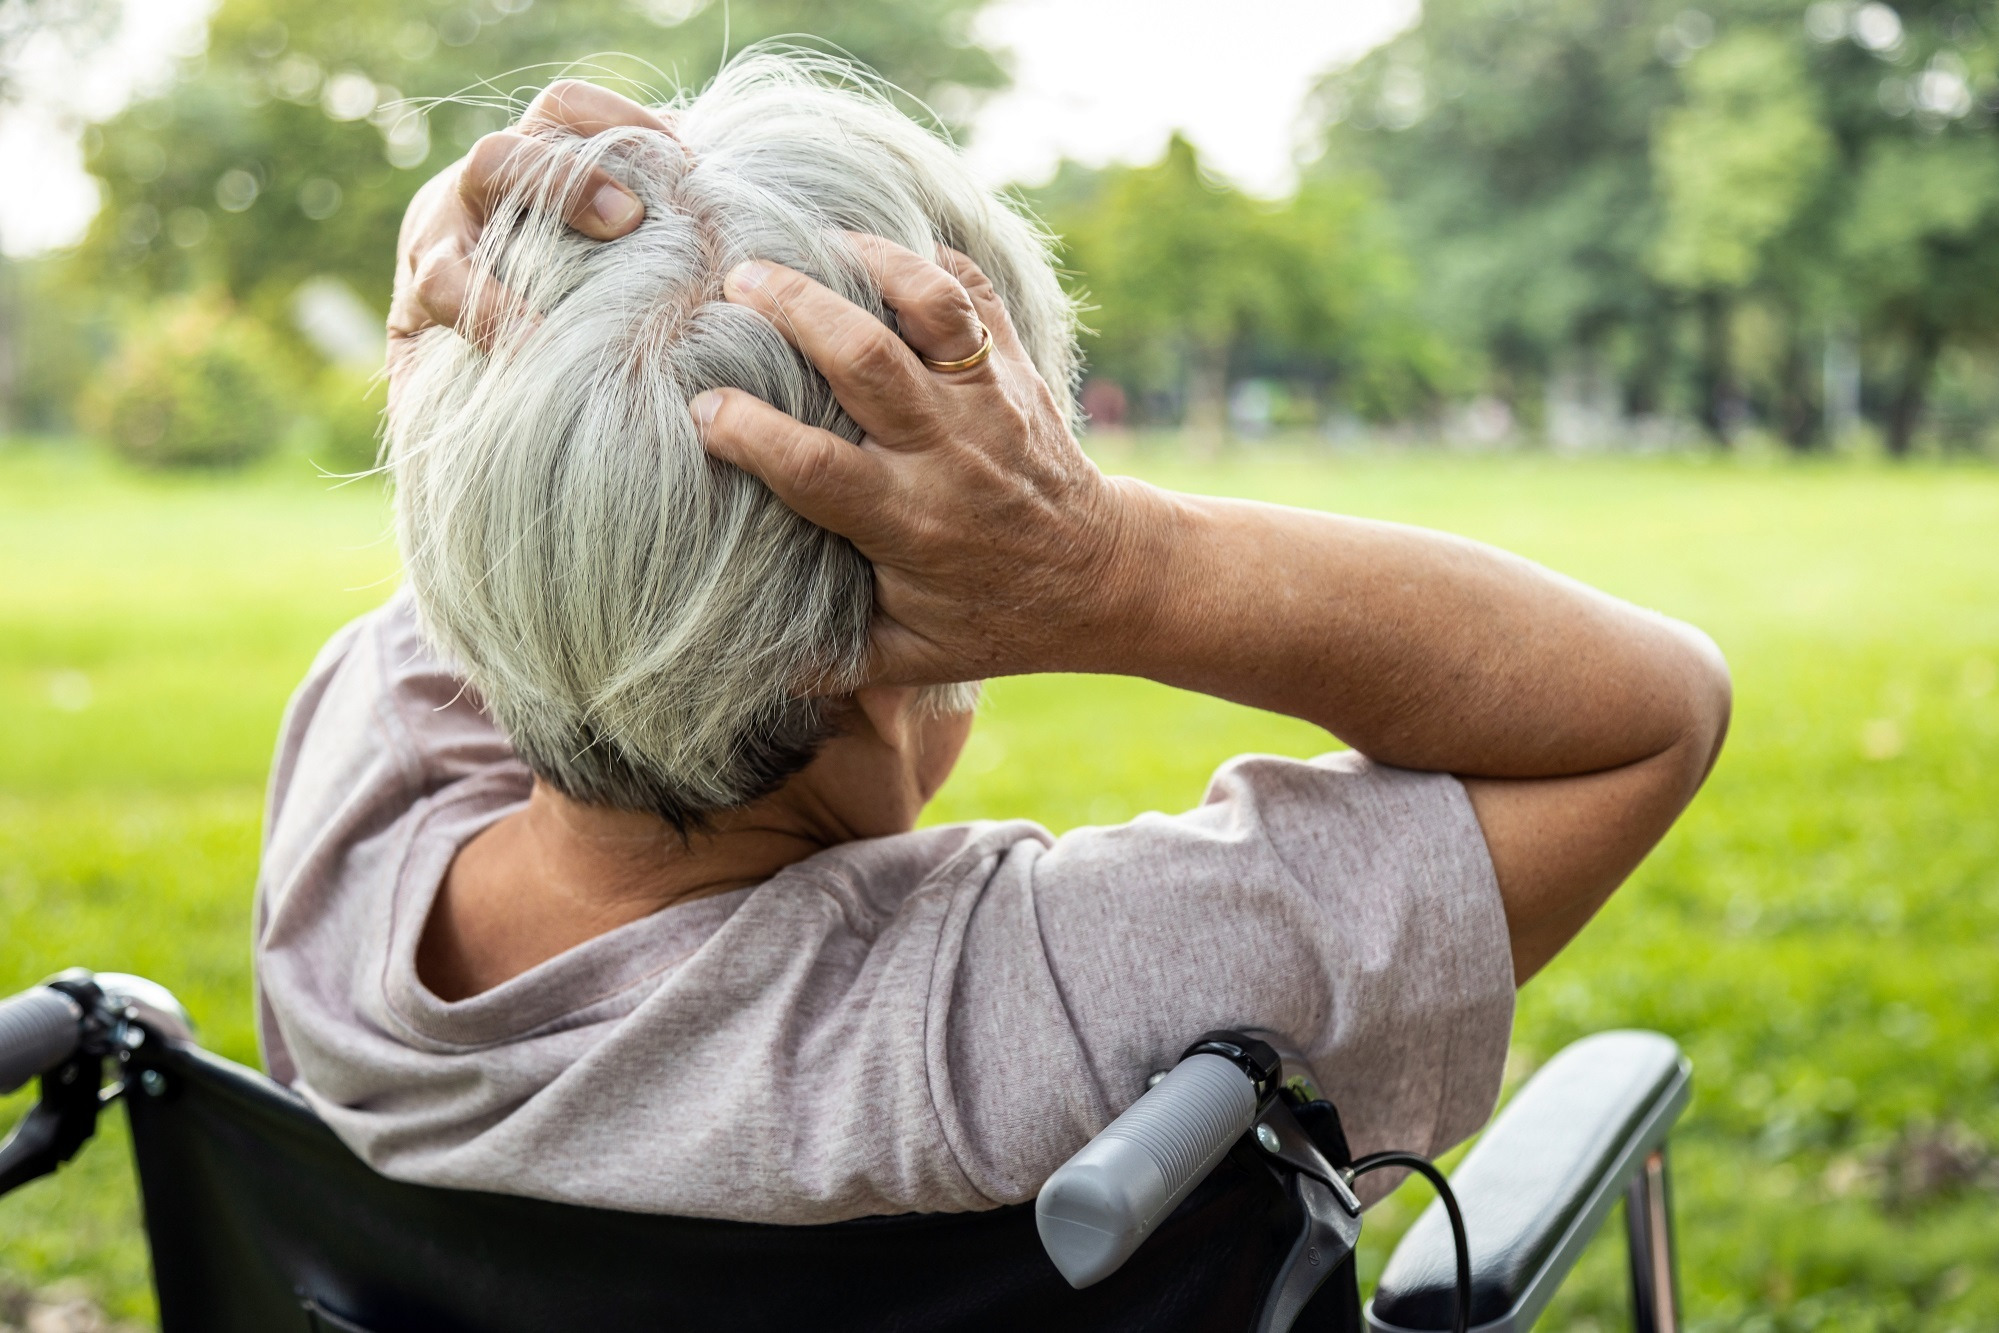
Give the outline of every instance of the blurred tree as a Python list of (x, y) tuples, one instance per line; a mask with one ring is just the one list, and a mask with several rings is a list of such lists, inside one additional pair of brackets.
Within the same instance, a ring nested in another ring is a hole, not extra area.
[[(24, 63), (37, 46), (56, 49), (39, 53), (74, 66), (112, 33), (118, 14), (117, 0), (0, 0), (0, 115), (23, 96)], [(30, 298), (38, 286), (38, 274), (25, 273), (14, 259), (0, 250), (0, 434), (21, 427), (30, 414), (22, 412), (23, 380), (33, 382), (33, 368), (22, 365), (36, 350), (30, 328), (40, 312), (30, 309)]]
[(1032, 199), (1061, 238), (1063, 262), (1083, 288), (1095, 337), (1088, 345), (1093, 369), (1139, 392), (1142, 402), (1172, 399), (1197, 447), (1210, 447), (1225, 435), (1230, 380), (1249, 373), (1280, 375), (1338, 396), (1364, 415), (1383, 418), (1415, 410), (1433, 396), (1444, 371), (1437, 341), (1415, 322), (1406, 298), (1412, 284), (1367, 182), (1355, 174), (1322, 173), (1281, 204), (1257, 200), (1205, 169), (1192, 145), (1176, 133), (1155, 164), (1090, 171), (1070, 163)]
[(1840, 238), (1854, 297), (1867, 317), (1869, 329), (1899, 352), (1897, 373), (1885, 406), (1885, 438), (1891, 455), (1907, 455), (1922, 416), (1941, 352), (1947, 343), (1989, 348), (1999, 328), (1999, 179), (1999, 148), (1988, 135), (1938, 134), (1921, 140), (1885, 138), (1868, 145), (1862, 156)]
[(1669, 340), (1670, 298), (1645, 265), (1659, 225), (1647, 154), (1652, 123), (1675, 94), (1675, 73), (1657, 54), (1657, 23), (1650, 0), (1429, 0), (1419, 25), (1321, 83), (1315, 94), (1329, 160), (1362, 164), (1381, 177), (1406, 246), (1423, 273), (1422, 309), (1429, 323), (1486, 360), (1493, 387), (1522, 421), (1538, 421), (1544, 384), (1563, 353), (1594, 360), (1614, 352), (1612, 333), (1631, 329), (1640, 334), (1623, 365), (1628, 406), (1650, 412), (1661, 395), (1653, 349)]
[(1810, 47), (1812, 76), (1840, 153), (1837, 188), (1826, 201), (1813, 243), (1829, 278), (1822, 284), (1821, 305), (1857, 325), (1873, 366), (1868, 399), (1892, 455), (1911, 451), (1943, 350), (1949, 346), (1989, 356), (1995, 329), (1990, 293), (1999, 274), (1999, 180), (1995, 180), (1995, 112), (1999, 112), (1999, 8), (1969, 0), (1819, 1), (1777, 30)]
[(1378, 171), (1422, 276), (1428, 317), (1486, 358), (1492, 382), (1532, 419), (1532, 393), (1556, 361), (1610, 357), (1629, 413), (1653, 412), (1674, 382), (1689, 385), (1692, 413), (1719, 437), (1745, 402), (1797, 446), (1811, 444), (1826, 413), (1816, 366), (1830, 328), (1856, 322), (1874, 363), (1896, 367), (1887, 391), (1868, 395), (1894, 453), (1909, 450), (1941, 349), (1989, 345), (1999, 204), (1993, 118), (1999, 106), (1999, 14), (1987, 0), (1815, 0), (1474, 0), (1430, 0), (1418, 25), (1319, 88), (1327, 149)]
[(280, 373), (263, 345), (264, 331), (235, 313), (227, 301), (210, 292), (176, 299), (134, 321), (117, 354), (90, 388), (88, 410), (93, 426), (127, 461), (153, 468), (231, 468), (250, 462), (272, 451), (287, 422), (286, 404), (292, 387)]
[(1448, 344), (1417, 315), (1415, 275), (1382, 205), (1378, 185), (1365, 171), (1329, 169), (1323, 162), (1269, 219), (1270, 249), (1286, 294), (1250, 345), (1256, 369), (1271, 370), (1321, 386), (1344, 409), (1376, 423), (1428, 415), (1445, 393), (1463, 386)]
[(0, 385), (0, 435), (10, 430), (51, 434), (70, 428), (78, 395), (117, 340), (116, 323), (81, 298), (69, 267), (60, 256), (13, 260), (0, 256), (0, 341), (6, 354), (5, 383)]
[[(134, 294), (172, 292), (213, 282), (274, 324), (300, 281), (324, 273), (346, 281), (378, 308), (386, 308), (394, 234), (407, 200), (421, 181), (488, 131), (502, 127), (533, 92), (565, 71), (606, 79), (634, 96), (660, 98), (709, 78), (725, 53), (759, 38), (810, 28), (814, 44), (839, 46), (912, 93), (963, 110), (971, 93), (1003, 82), (1000, 64), (970, 40), (969, 24), (983, 0), (878, 0), (866, 6), (819, 7), (795, 0), (568, 0), (536, 6), (528, 0), (225, 0), (210, 23), (208, 49), (165, 96), (133, 106), (94, 135), (88, 164), (102, 184), (106, 204), (84, 247), (81, 261), (91, 276)], [(465, 93), (475, 105), (432, 101)]]
[(1259, 323), (1282, 317), (1277, 311), (1290, 297), (1280, 263), (1272, 252), (1271, 211), (1204, 170), (1192, 145), (1175, 133), (1160, 161), (1144, 168), (1110, 168), (1074, 207), (1049, 220), (1065, 237), (1064, 262), (1085, 276), (1099, 334), (1097, 354), (1105, 370), (1117, 369), (1146, 388), (1172, 382), (1183, 390), (1185, 426), (1202, 446), (1213, 446), (1225, 433), (1230, 359)]
[(1786, 231), (1817, 187), (1831, 158), (1830, 135), (1821, 122), (1798, 50), (1765, 31), (1746, 30), (1723, 40), (1688, 69), (1686, 102), (1663, 115), (1653, 145), (1665, 214), (1654, 257), (1654, 270), (1668, 283), (1691, 290), (1740, 289), (1762, 272), (1765, 249)]
[[(1833, 156), (1832, 136), (1825, 125), (1798, 44), (1752, 27), (1726, 35), (1685, 66), (1685, 102), (1663, 113), (1654, 132), (1653, 161), (1662, 221), (1651, 258), (1652, 271), (1666, 286), (1693, 295), (1700, 313), (1702, 348), (1698, 371), (1700, 423), (1716, 438), (1725, 439), (1731, 424), (1729, 408), (1735, 395), (1731, 312), (1742, 294), (1760, 281), (1775, 287), (1775, 301), (1787, 313), (1782, 337), (1793, 343), (1804, 312), (1797, 284), (1766, 283), (1770, 276), (1797, 277), (1798, 265), (1771, 263), (1773, 249), (1800, 254), (1798, 222), (1822, 191)], [(1787, 348), (1780, 373), (1783, 397), (1793, 406), (1779, 426), (1795, 446), (1814, 439), (1819, 417), (1804, 363)]]

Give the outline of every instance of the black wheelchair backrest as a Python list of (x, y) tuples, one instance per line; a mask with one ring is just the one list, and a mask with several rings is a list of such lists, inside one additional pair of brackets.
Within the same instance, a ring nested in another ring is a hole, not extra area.
[(185, 1043), (149, 1043), (134, 1055), (129, 1106), (164, 1333), (278, 1333), (283, 1330), (363, 1330), (367, 1333), (531, 1333), (575, 1329), (856, 1329), (1213, 1330), (1249, 1327), (1297, 1230), (1288, 1200), (1251, 1158), (1226, 1160), (1116, 1275), (1083, 1291), (1072, 1290), (1044, 1254), (1030, 1203), (976, 1214), (910, 1216), (795, 1228), (617, 1213), (509, 1196), (431, 1188), (384, 1179), (355, 1157), (294, 1093)]

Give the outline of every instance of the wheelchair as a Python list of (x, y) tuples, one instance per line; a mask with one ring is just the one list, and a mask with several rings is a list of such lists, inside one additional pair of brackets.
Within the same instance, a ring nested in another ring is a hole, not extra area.
[[(1037, 1202), (970, 1214), (896, 1216), (793, 1228), (636, 1214), (391, 1181), (357, 1159), (291, 1090), (196, 1045), (185, 1012), (166, 989), (139, 977), (76, 970), (0, 1003), (0, 1093), (39, 1077), (41, 1097), (0, 1148), (0, 1195), (58, 1168), (86, 1144), (104, 1107), (122, 1101), (129, 1118), (163, 1333), (537, 1333), (570, 1329), (921, 1330), (1343, 1330), (1390, 1333), (1467, 1328), (1488, 1333), (1529, 1329), (1622, 1196), (1629, 1246), (1633, 1324), (1640, 1333), (1674, 1333), (1679, 1322), (1666, 1138), (1690, 1097), (1690, 1066), (1669, 1038), (1643, 1031), (1604, 1032), (1570, 1044), (1521, 1087), (1448, 1180), (1408, 1153), (1352, 1159), (1334, 1107), (1320, 1097), (1310, 1070), (1267, 1033), (1211, 1032), (1046, 1183)], [(1400, 1241), (1365, 1307), (1360, 1300), (1353, 1253), (1362, 1218), (1350, 1184), (1357, 1173), (1389, 1165), (1429, 1172), (1440, 1194)]]

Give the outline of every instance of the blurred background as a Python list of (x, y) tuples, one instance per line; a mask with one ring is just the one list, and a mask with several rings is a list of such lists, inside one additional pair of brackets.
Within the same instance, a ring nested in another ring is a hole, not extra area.
[[(1340, 5), (1180, 0), (342, 0), (0, 0), (0, 994), (71, 964), (146, 972), (182, 994), (216, 1050), (252, 1062), (248, 921), (263, 783), (282, 702), (330, 631), (383, 599), (397, 571), (380, 482), (340, 478), (373, 462), (381, 341), (397, 222), (414, 189), (562, 72), (658, 98), (704, 83), (727, 50), (782, 33), (855, 55), (1048, 223), (1087, 315), (1086, 444), (1104, 467), (1173, 485), (1434, 525), (1493, 541), (1710, 630), (1735, 666), (1739, 709), (1728, 755), (1689, 817), (1571, 950), (1522, 993), (1510, 1080), (1586, 1031), (1629, 1024), (1669, 1031), (1695, 1059), (1697, 1097), (1676, 1156), (1686, 1304), (1693, 1329), (1999, 1329), (1999, 232), (1999, 4), (1751, 0), (1354, 0)], [(998, 682), (935, 818), (1032, 816), (1057, 829), (1193, 804), (1214, 765), (1241, 749), (1311, 754), (1328, 742), (1311, 728), (1129, 680), (1055, 677)], [(147, 1328), (152, 1312), (132, 1186), (117, 1128), (61, 1175), (0, 1200), (0, 1330)], [(1599, 1246), (1543, 1327), (1622, 1328), (1621, 1250)], [(1423, 1201), (1415, 1186), (1370, 1218), (1364, 1280)]]

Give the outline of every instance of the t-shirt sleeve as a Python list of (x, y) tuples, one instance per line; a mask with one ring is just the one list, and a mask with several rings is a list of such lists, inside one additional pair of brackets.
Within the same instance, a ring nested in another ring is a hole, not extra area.
[[(1219, 770), (1201, 807), (1177, 816), (1148, 814), (1116, 827), (1075, 829), (1046, 848), (1024, 843), (999, 866), (973, 912), (953, 979), (950, 1085), (967, 1172), (996, 1198), (1023, 1197), (1088, 1134), (1139, 1096), (1148, 1073), (1168, 1067), (1202, 1031), (1260, 1027), (1284, 1035), (1311, 1063), (1357, 1154), (1396, 1146), (1433, 1155), (1476, 1131), (1496, 1103), (1515, 997), (1509, 939), (1488, 850), (1463, 786), (1452, 777), (1385, 768), (1349, 753), (1305, 761), (1249, 755)], [(1023, 1126), (1017, 1108), (1025, 1098), (1066, 1113)], [(1055, 1076), (1092, 1085), (1060, 1095)]]
[[(505, 737), (481, 709), (459, 675), (424, 646), (411, 596), (406, 589), (339, 632), (323, 649), (286, 709), (272, 770), (255, 909), (258, 1027), (266, 1066), (280, 1080), (290, 1082), (295, 1072), (266, 986), (270, 947), (288, 935), (288, 924), (315, 919), (333, 903), (364, 899), (336, 892), (344, 882), (390, 882), (396, 845), (389, 833), (421, 799), (464, 778), (500, 770), (517, 770), (523, 795), (528, 781)], [(356, 924), (356, 958), (365, 936)]]
[(452, 782), (515, 758), (509, 744), (458, 674), (423, 642), (412, 597), (405, 588), (376, 610), (345, 627), (324, 647), (286, 709), (272, 771), (265, 831), (265, 861), (283, 866), (296, 856), (295, 840), (318, 840), (342, 811), (365, 805), (371, 813), (399, 814), (413, 801)]

